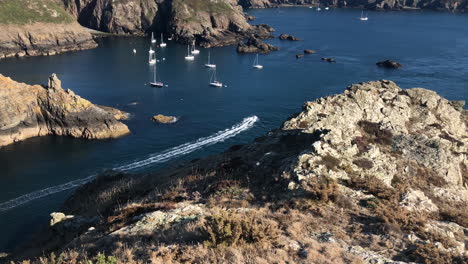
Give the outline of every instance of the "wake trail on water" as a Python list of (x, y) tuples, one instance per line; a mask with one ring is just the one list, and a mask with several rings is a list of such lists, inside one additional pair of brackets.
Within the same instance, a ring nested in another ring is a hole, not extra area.
[[(259, 120), (257, 116), (252, 116), (247, 118), (246, 118), (240, 123), (228, 129), (220, 131), (210, 136), (177, 146), (164, 151), (152, 154), (147, 158), (142, 160), (136, 161), (113, 168), (113, 170), (126, 172), (136, 170), (158, 163), (162, 163), (171, 160), (171, 159), (185, 155), (200, 149), (206, 146), (212, 145), (233, 137), (244, 131), (249, 130)], [(0, 203), (0, 212), (9, 210), (30, 202), (34, 200), (81, 186), (93, 180), (97, 175), (94, 174), (84, 178), (68, 182), (63, 184), (50, 187), (29, 193), (5, 202)]]

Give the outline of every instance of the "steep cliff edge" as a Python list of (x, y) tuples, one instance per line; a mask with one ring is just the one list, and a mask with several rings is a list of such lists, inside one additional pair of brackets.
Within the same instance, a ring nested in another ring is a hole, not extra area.
[(63, 90), (59, 79), (54, 74), (49, 78), (49, 86), (45, 88), (39, 85), (32, 86), (14, 81), (7, 77), (0, 75), (0, 147), (32, 137), (50, 135), (70, 136), (80, 138), (94, 139), (115, 138), (129, 133), (128, 127), (115, 118), (122, 118), (126, 114), (116, 109), (97, 106), (75, 94), (70, 90)]
[(239, 4), (246, 8), (265, 8), (288, 5), (305, 5), (337, 7), (342, 8), (340, 7), (362, 8), (380, 10), (391, 10), (414, 9), (425, 9), (438, 10), (457, 11), (464, 12), (468, 11), (468, 0), (432, 0), (426, 1), (416, 0), (412, 1), (402, 0), (347, 0), (349, 1), (341, 0), (239, 0)]
[(61, 2), (57, 0), (0, 0), (0, 58), (45, 55), (51, 55), (63, 52), (95, 48), (97, 45), (88, 31), (77, 23), (72, 16), (66, 12)]
[(466, 236), (468, 229), (468, 114), (461, 102), (448, 101), (432, 91), (420, 88), (402, 90), (392, 81), (377, 81), (350, 85), (344, 93), (306, 103), (302, 112), (287, 120), (281, 129), (273, 131), (249, 144), (233, 146), (224, 153), (147, 175), (130, 175), (111, 171), (77, 190), (61, 209), (63, 213), (54, 213), (49, 228), (36, 237), (35, 242), (19, 251), (21, 256), (42, 255), (41, 250), (55, 250), (64, 263), (90, 258), (103, 259), (102, 252), (118, 263), (392, 263), (467, 263)]

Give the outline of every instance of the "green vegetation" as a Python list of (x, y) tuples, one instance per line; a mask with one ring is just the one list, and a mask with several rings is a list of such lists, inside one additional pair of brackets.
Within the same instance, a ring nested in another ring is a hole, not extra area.
[(224, 1), (199, 0), (176, 0), (175, 2), (179, 4), (185, 5), (187, 6), (196, 13), (197, 12), (206, 12), (216, 14), (230, 12), (232, 9), (230, 5)]
[(70, 23), (74, 21), (73, 17), (65, 11), (64, 7), (58, 2), (51, 0), (0, 0), (0, 24), (18, 24), (20, 25), (29, 24), (37, 22), (54, 23)]

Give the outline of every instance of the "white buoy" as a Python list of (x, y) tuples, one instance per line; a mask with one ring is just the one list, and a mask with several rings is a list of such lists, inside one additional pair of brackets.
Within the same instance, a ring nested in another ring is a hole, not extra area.
[(133, 53), (136, 54), (137, 50), (136, 52), (136, 49), (133, 49)]

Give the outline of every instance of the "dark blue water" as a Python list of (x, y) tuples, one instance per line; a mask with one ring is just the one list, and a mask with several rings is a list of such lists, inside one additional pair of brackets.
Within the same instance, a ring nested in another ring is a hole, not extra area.
[[(167, 48), (157, 50), (158, 59), (167, 58), (159, 64), (159, 76), (169, 87), (155, 89), (147, 85), (152, 75), (147, 63), (148, 38), (103, 38), (98, 49), (54, 56), (0, 61), (0, 73), (26, 83), (45, 83), (49, 74), (58, 73), (64, 86), (95, 103), (119, 108), (132, 113), (132, 120), (126, 121), (133, 134), (117, 140), (92, 141), (55, 137), (35, 138), (0, 149), (0, 203), (31, 192), (88, 176), (106, 169), (146, 159), (151, 155), (211, 135), (241, 122), (245, 118), (255, 115), (260, 118), (253, 127), (220, 143), (209, 145), (183, 156), (178, 156), (171, 161), (189, 159), (219, 152), (233, 144), (246, 143), (272, 129), (279, 127), (287, 117), (300, 110), (303, 102), (343, 91), (348, 84), (364, 81), (383, 79), (395, 80), (403, 88), (422, 87), (432, 89), (450, 100), (468, 100), (468, 35), (466, 31), (468, 16), (447, 13), (419, 12), (370, 12), (368, 22), (359, 21), (360, 10), (334, 10), (318, 12), (307, 8), (282, 8), (249, 11), (258, 18), (254, 23), (268, 23), (277, 29), (277, 35), (284, 32), (305, 39), (298, 42), (286, 42), (273, 39), (268, 42), (281, 47), (280, 51), (260, 57), (260, 63), (265, 66), (263, 70), (251, 69), (254, 55), (238, 55), (233, 46), (211, 49), (212, 60), (218, 65), (218, 76), (228, 87), (216, 88), (208, 86), (210, 71), (203, 67), (209, 51), (203, 49), (194, 62), (185, 62), (186, 47), (169, 42)], [(48, 220), (48, 214), (58, 208), (70, 191), (66, 191), (35, 200), (11, 210), (0, 212), (0, 250), (8, 250)], [(172, 125), (157, 125), (150, 120), (152, 116), (159, 113), (178, 116), (180, 120)], [(388, 58), (401, 62), (405, 67), (396, 71), (377, 68), (374, 62)], [(295, 55), (306, 48), (317, 50), (317, 54), (296, 60)], [(138, 171), (155, 170), (169, 163), (154, 163)], [(320, 57), (336, 57), (337, 64), (322, 63)], [(136, 56), (130, 51), (134, 48), (138, 49)], [(138, 105), (128, 105), (136, 101)]]

